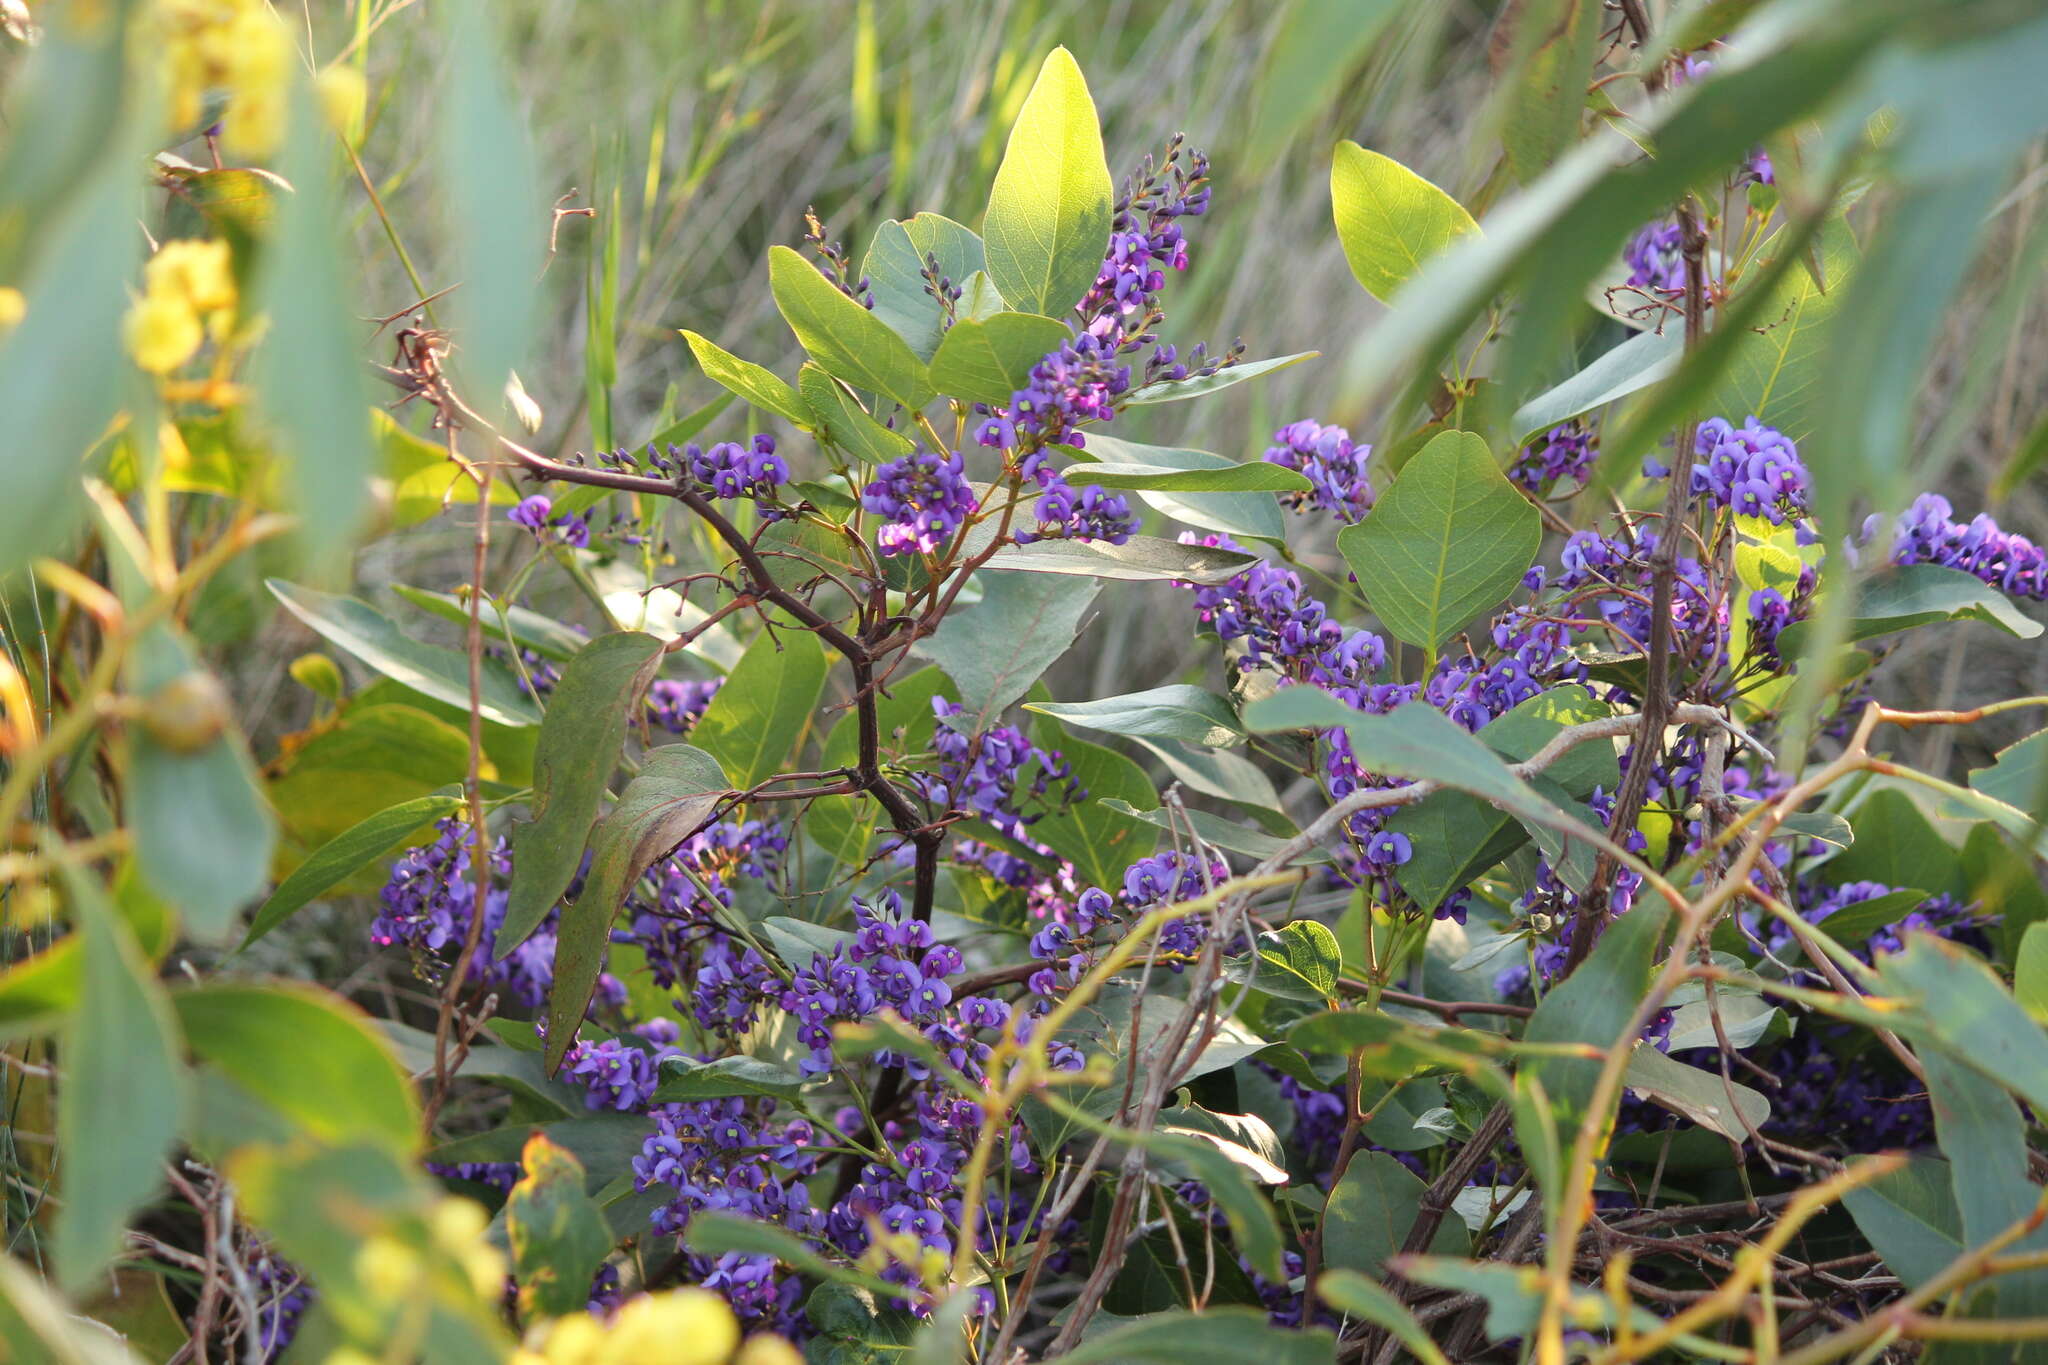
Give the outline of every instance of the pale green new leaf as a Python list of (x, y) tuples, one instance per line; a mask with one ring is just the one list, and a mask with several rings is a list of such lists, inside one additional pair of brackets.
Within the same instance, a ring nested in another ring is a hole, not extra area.
[(1063, 46), (1048, 54), (1010, 132), (1006, 150), (992, 186), (983, 227), (988, 275), (1011, 307), (1023, 312), (1059, 316), (1073, 307), (1093, 284), (1105, 253), (1112, 222), (1112, 186), (1095, 107), (1079, 65)]
[(794, 250), (780, 244), (770, 248), (770, 285), (777, 307), (803, 347), (826, 371), (858, 388), (883, 394), (911, 409), (919, 408), (934, 395), (924, 363), (890, 327), (848, 296)]
[(1390, 158), (1349, 141), (1339, 142), (1332, 165), (1330, 184), (1337, 234), (1353, 274), (1367, 291), (1385, 302), (1431, 257), (1460, 236), (1479, 231), (1471, 215), (1444, 191)]

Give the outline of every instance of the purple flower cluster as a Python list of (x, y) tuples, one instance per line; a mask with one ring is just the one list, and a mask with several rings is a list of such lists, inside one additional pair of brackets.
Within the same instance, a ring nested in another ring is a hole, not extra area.
[[(651, 442), (644, 450), (646, 466), (684, 486), (716, 499), (752, 498), (763, 516), (773, 519), (783, 514), (776, 505), (782, 485), (791, 478), (786, 462), (778, 455), (774, 436), (757, 432), (745, 446), (735, 442), (718, 442), (706, 449), (693, 442), (681, 447), (671, 444), (664, 451)], [(630, 471), (640, 469), (641, 461), (626, 448), (599, 453), (599, 462), (609, 467)]]
[[(370, 929), (371, 940), (380, 947), (403, 945), (412, 951), (418, 973), (437, 982), (459, 952), (471, 928), (476, 887), (470, 872), (470, 829), (465, 821), (450, 816), (436, 823), (436, 839), (407, 851), (394, 863), (380, 895), (381, 908)], [(489, 890), (475, 950), (471, 957), (468, 978), (530, 1008), (543, 1004), (551, 987), (558, 911), (551, 910), (538, 928), (500, 961), (495, 961), (495, 936), (505, 916), (511, 867), (510, 849), (501, 838), (492, 848)], [(624, 988), (608, 974), (601, 979), (592, 1007), (614, 1007), (624, 1001)]]
[[(1315, 684), (1358, 706), (1370, 678), (1386, 666), (1387, 654), (1383, 638), (1364, 629), (1348, 629), (1331, 617), (1325, 604), (1306, 593), (1302, 578), (1290, 569), (1262, 561), (1222, 584), (1197, 586), (1192, 589), (1198, 618), (1227, 645), (1239, 645), (1238, 669), (1247, 672), (1270, 666), (1292, 680)], [(1182, 535), (1183, 541), (1235, 549), (1239, 547), (1227, 537)]]
[(912, 553), (933, 554), (942, 549), (976, 511), (977, 500), (965, 474), (963, 456), (958, 452), (943, 454), (918, 451), (880, 465), (862, 493), (862, 507), (886, 519), (876, 536), (883, 556)]
[[(2009, 594), (2032, 600), (2048, 600), (2048, 557), (2040, 546), (2024, 536), (2003, 531), (1992, 518), (1982, 512), (1965, 524), (1954, 521), (1950, 501), (1936, 493), (1921, 494), (1899, 519), (1890, 561), (1896, 566), (1931, 563), (1959, 569)], [(1881, 529), (1882, 519), (1873, 516), (1864, 524), (1863, 535), (1867, 542)]]
[(1282, 499), (1297, 511), (1330, 509), (1345, 525), (1359, 522), (1374, 503), (1375, 493), (1365, 467), (1372, 447), (1354, 443), (1344, 428), (1303, 419), (1280, 428), (1273, 436), (1274, 444), (1265, 450), (1263, 460), (1302, 473), (1313, 486), (1308, 490), (1283, 494)]
[(1059, 788), (1055, 801), (1059, 809), (1086, 795), (1060, 751), (1036, 745), (1020, 729), (1005, 725), (970, 734), (955, 726), (965, 708), (942, 696), (933, 698), (933, 710), (940, 723), (933, 732), (936, 771), (912, 775), (925, 799), (940, 809), (970, 813), (1004, 836), (1030, 846), (1028, 826), (1040, 819), (1045, 809), (1026, 810), (1027, 803), (1042, 802)]
[(1553, 488), (1582, 487), (1598, 452), (1598, 435), (1575, 419), (1550, 429), (1522, 450), (1507, 474), (1514, 482), (1533, 493), (1541, 493)]
[(1673, 294), (1682, 292), (1686, 285), (1681, 226), (1675, 220), (1664, 220), (1649, 224), (1636, 233), (1624, 248), (1623, 261), (1629, 268), (1626, 285), (1659, 293)]
[(692, 835), (628, 892), (624, 905), (631, 927), (615, 936), (640, 947), (656, 986), (686, 992), (677, 1002), (707, 1033), (735, 1039), (748, 1029), (773, 977), (768, 965), (754, 945), (726, 929), (720, 913), (733, 907), (740, 884), (768, 882), (778, 874), (789, 839), (775, 822), (719, 821)]
[(1738, 428), (1722, 417), (1711, 418), (1701, 424), (1695, 442), (1695, 460), (1691, 472), (1691, 492), (1744, 516), (1759, 517), (1777, 526), (1806, 516), (1809, 476), (1792, 440), (1751, 416)]
[(1086, 331), (1106, 341), (1118, 342), (1142, 332), (1159, 313), (1157, 297), (1164, 286), (1167, 270), (1186, 270), (1189, 250), (1179, 219), (1204, 214), (1210, 202), (1207, 158), (1199, 151), (1191, 151), (1183, 163), (1181, 139), (1176, 136), (1158, 167), (1148, 155), (1142, 168), (1127, 182), (1113, 219), (1109, 247), (1095, 284), (1077, 307)]
[(945, 977), (962, 969), (958, 949), (935, 942), (928, 924), (903, 917), (899, 896), (886, 890), (871, 904), (855, 898), (856, 934), (796, 971), (780, 1002), (796, 1021), (796, 1036), (812, 1053), (799, 1063), (807, 1074), (821, 1074), (831, 1069), (832, 1024), (866, 1018), (887, 1007), (915, 1023), (933, 1022), (953, 999)]
[(724, 680), (655, 680), (649, 687), (645, 700), (645, 708), (651, 723), (679, 737), (688, 734), (702, 717)]
[[(1116, 343), (1085, 333), (1044, 356), (1031, 370), (1027, 386), (1015, 392), (1007, 406), (992, 413), (976, 430), (976, 440), (983, 446), (1034, 454), (1053, 444), (1085, 445), (1078, 428), (1083, 422), (1113, 420), (1115, 400), (1131, 388), (1131, 367), (1118, 359)], [(1052, 477), (1042, 458), (1031, 460), (1023, 472), (1046, 484)]]
[[(1613, 637), (1615, 645), (1624, 652), (1644, 652), (1649, 644), (1652, 576), (1649, 561), (1657, 543), (1657, 532), (1638, 528), (1633, 543), (1590, 531), (1575, 532), (1564, 544), (1556, 584), (1579, 603), (1578, 610), (1596, 619)], [(1714, 599), (1707, 574), (1697, 560), (1683, 554), (1677, 559), (1671, 610), (1673, 639), (1682, 639), (1703, 658), (1725, 653), (1727, 638), (1725, 607)]]
[(587, 519), (580, 515), (567, 513), (553, 514), (551, 499), (543, 495), (532, 495), (525, 498), (507, 512), (509, 521), (526, 528), (542, 543), (559, 543), (575, 548), (585, 548), (589, 545), (590, 535)]
[(1018, 531), (1014, 537), (1020, 545), (1047, 539), (1100, 540), (1116, 545), (1124, 544), (1137, 528), (1126, 497), (1093, 484), (1077, 489), (1057, 475), (1047, 483), (1033, 510), (1037, 523), (1035, 531)]

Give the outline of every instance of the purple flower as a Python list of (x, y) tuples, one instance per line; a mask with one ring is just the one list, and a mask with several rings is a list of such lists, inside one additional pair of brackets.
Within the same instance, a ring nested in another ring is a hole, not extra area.
[(1630, 286), (1662, 293), (1678, 293), (1687, 286), (1680, 225), (1672, 219), (1653, 223), (1640, 230), (1623, 249), (1623, 260), (1630, 270), (1626, 283)]
[(1508, 473), (1513, 481), (1532, 492), (1540, 493), (1554, 486), (1583, 486), (1598, 449), (1598, 438), (1576, 419), (1552, 428), (1522, 451)]
[(1046, 539), (1102, 540), (1114, 545), (1124, 544), (1137, 527), (1126, 499), (1120, 494), (1111, 493), (1095, 484), (1076, 489), (1062, 478), (1054, 477), (1046, 486), (1033, 511), (1038, 524), (1035, 531), (1019, 531), (1014, 537), (1020, 545)]
[(964, 473), (964, 461), (959, 451), (943, 455), (927, 452), (915, 452), (879, 466), (872, 481), (863, 489), (862, 506), (886, 519), (876, 538), (882, 554), (935, 553), (945, 546), (975, 511), (978, 503)]
[(1361, 520), (1373, 504), (1376, 495), (1364, 468), (1372, 447), (1354, 444), (1344, 427), (1320, 425), (1307, 418), (1280, 428), (1274, 435), (1274, 444), (1264, 451), (1264, 461), (1303, 473), (1313, 487), (1280, 495), (1297, 512), (1324, 509), (1332, 510), (1340, 521), (1348, 525)]

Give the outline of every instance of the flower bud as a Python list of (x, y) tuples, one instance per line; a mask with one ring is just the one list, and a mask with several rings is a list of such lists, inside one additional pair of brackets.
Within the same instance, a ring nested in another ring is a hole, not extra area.
[(230, 704), (224, 689), (211, 674), (195, 670), (173, 679), (152, 693), (142, 704), (141, 719), (145, 730), (156, 743), (173, 753), (190, 754), (206, 748), (218, 739), (231, 720)]

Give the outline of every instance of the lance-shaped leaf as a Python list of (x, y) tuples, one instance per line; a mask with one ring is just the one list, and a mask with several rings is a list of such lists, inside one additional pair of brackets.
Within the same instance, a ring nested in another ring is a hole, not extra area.
[(1126, 401), (1126, 406), (1144, 406), (1201, 397), (1318, 356), (1321, 352), (1309, 351), (1253, 361), (1240, 361), (1207, 375), (1193, 375), (1184, 379), (1158, 381), (1133, 390)]
[(1203, 745), (1228, 746), (1240, 742), (1243, 732), (1227, 700), (1196, 686), (1173, 684), (1141, 692), (1077, 703), (1033, 702), (1026, 709), (1054, 717), (1063, 723), (1125, 736), (1180, 740)]
[(641, 772), (626, 787), (617, 806), (599, 821), (591, 839), (592, 860), (583, 891), (561, 914), (554, 961), (554, 986), (548, 1013), (547, 1070), (554, 1071), (573, 1042), (602, 969), (612, 921), (626, 891), (649, 866), (707, 823), (731, 787), (714, 757), (689, 745), (666, 745), (648, 752)]
[(1338, 237), (1353, 274), (1374, 297), (1386, 301), (1429, 257), (1460, 236), (1479, 231), (1471, 215), (1446, 192), (1392, 159), (1350, 141), (1339, 142), (1331, 168), (1330, 187)]
[(734, 356), (700, 334), (686, 329), (681, 332), (698, 363), (708, 377), (752, 405), (785, 418), (801, 428), (808, 429), (814, 421), (796, 389), (764, 367)]
[(1240, 1365), (1249, 1360), (1266, 1365), (1325, 1365), (1335, 1357), (1335, 1337), (1325, 1329), (1302, 1330), (1274, 1327), (1262, 1310), (1241, 1306), (1214, 1307), (1199, 1313), (1178, 1310), (1152, 1313), (1091, 1333), (1071, 1351), (1057, 1357), (1065, 1365)]
[(770, 248), (770, 287), (779, 311), (809, 355), (829, 373), (861, 389), (883, 394), (911, 409), (919, 408), (934, 395), (924, 363), (890, 327), (844, 293), (793, 249), (778, 245)]
[(1069, 482), (1078, 485), (1094, 484), (1113, 489), (1129, 489), (1143, 492), (1266, 493), (1308, 490), (1311, 486), (1305, 475), (1281, 465), (1264, 462), (1234, 463), (1216, 456), (1217, 464), (1110, 463), (1080, 464), (1064, 472)]
[(1499, 603), (1516, 586), (1533, 561), (1541, 536), (1540, 514), (1502, 475), (1482, 438), (1468, 432), (1443, 432), (1416, 454), (1364, 522), (1340, 532), (1339, 545), (1373, 608), (1390, 631), (1403, 640), (1432, 652), (1479, 613)]
[(310, 902), (346, 879), (360, 868), (390, 852), (413, 831), (463, 806), (463, 797), (450, 793), (425, 796), (402, 802), (371, 815), (318, 848), (280, 884), (257, 911), (240, 946), (244, 949)]
[(809, 425), (823, 439), (865, 462), (882, 463), (908, 453), (915, 447), (911, 438), (880, 423), (841, 384), (818, 365), (808, 362), (799, 370), (799, 393), (813, 417)]
[(513, 870), (504, 919), (494, 939), (494, 957), (502, 959), (533, 932), (574, 879), (608, 782), (616, 766), (626, 729), (664, 655), (661, 640), (639, 632), (617, 632), (592, 640), (567, 663), (554, 690), (537, 739), (530, 818), (514, 824), (511, 833)]
[(521, 1153), (522, 1178), (511, 1190), (505, 1204), (506, 1228), (522, 1312), (549, 1317), (580, 1311), (588, 1299), (592, 1277), (612, 1246), (612, 1236), (599, 1206), (587, 1195), (585, 1170), (575, 1155), (535, 1132)]
[(55, 1216), (55, 1279), (64, 1286), (81, 1289), (118, 1249), (126, 1217), (161, 1183), (161, 1162), (181, 1129), (189, 1092), (177, 1026), (165, 996), (131, 934), (91, 876), (66, 867), (64, 881), (82, 942), (81, 990), (63, 1036), (64, 1082), (58, 1094), (57, 1134), (65, 1197)]
[[(227, 706), (210, 688), (211, 678), (199, 670), (191, 645), (167, 625), (146, 631), (131, 657), (130, 680), (135, 694), (145, 697), (144, 723), (133, 727), (123, 790), (139, 868), (151, 889), (179, 909), (194, 936), (217, 942), (230, 931), (235, 913), (262, 891), (277, 833), (277, 820), (262, 792), (242, 738), (224, 714), (212, 717), (210, 736), (206, 711)], [(197, 744), (175, 733), (194, 722), (201, 728)], [(166, 724), (151, 723), (159, 713)]]
[[(388, 617), (360, 599), (330, 594), (273, 578), (266, 585), (292, 614), (332, 643), (384, 675), (438, 701), (468, 710), (467, 658), (457, 650), (416, 641), (402, 633)], [(482, 670), (481, 713), (486, 719), (510, 726), (533, 725), (540, 720), (539, 710), (522, 691), (516, 678), (494, 661), (486, 660)]]
[(1623, 1083), (1637, 1094), (1739, 1144), (1770, 1117), (1769, 1099), (1753, 1088), (1724, 1079), (1719, 1073), (1679, 1063), (1654, 1046), (1639, 1046), (1632, 1051)]
[(1095, 107), (1079, 65), (1063, 46), (1048, 54), (1011, 130), (1005, 153), (994, 180), (983, 224), (988, 275), (1010, 307), (1024, 312), (1058, 316), (1073, 307), (1094, 283), (1106, 251), (1112, 223), (1112, 185)]
[(1539, 432), (1616, 401), (1675, 373), (1683, 354), (1682, 330), (1668, 327), (1662, 332), (1643, 332), (1606, 351), (1580, 371), (1524, 404), (1509, 421), (1519, 441), (1525, 442)]
[(1484, 798), (1536, 826), (1571, 828), (1571, 818), (1510, 771), (1505, 762), (1481, 741), (1434, 708), (1419, 702), (1408, 703), (1385, 715), (1365, 715), (1315, 687), (1288, 687), (1250, 704), (1241, 715), (1245, 725), (1252, 732), (1344, 728), (1360, 767), (1367, 772), (1415, 780), (1426, 779)]
[(688, 1057), (665, 1057), (659, 1067), (659, 1085), (654, 1099), (659, 1103), (684, 1102), (735, 1096), (793, 1099), (813, 1080), (788, 1068), (754, 1057), (736, 1054), (704, 1063)]
[(1030, 371), (1042, 358), (1072, 337), (1066, 325), (1054, 319), (1024, 312), (1005, 312), (981, 321), (964, 319), (951, 326), (929, 364), (932, 386), (949, 396), (997, 406), (1008, 406), (1016, 392), (1029, 384)]
[(1221, 583), (1245, 571), (1258, 557), (1247, 552), (1209, 546), (1187, 544), (1159, 537), (1134, 535), (1119, 546), (1105, 542), (1051, 539), (1004, 547), (989, 559), (986, 567), (1028, 573), (1075, 575), (1122, 581), (1175, 581), (1199, 584)]

